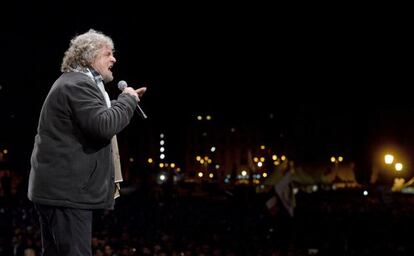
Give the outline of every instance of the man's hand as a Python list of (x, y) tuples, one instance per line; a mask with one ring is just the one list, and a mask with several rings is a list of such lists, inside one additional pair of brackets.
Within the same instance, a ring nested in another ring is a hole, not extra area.
[(134, 88), (130, 87), (126, 87), (123, 91), (122, 93), (127, 93), (133, 96), (137, 99), (137, 102), (140, 102), (140, 97), (142, 97), (145, 92), (147, 88), (146, 87), (142, 87), (135, 90)]
[(146, 92), (147, 88), (146, 87), (142, 87), (135, 90), (135, 92), (139, 95), (137, 96), (142, 97), (145, 92)]

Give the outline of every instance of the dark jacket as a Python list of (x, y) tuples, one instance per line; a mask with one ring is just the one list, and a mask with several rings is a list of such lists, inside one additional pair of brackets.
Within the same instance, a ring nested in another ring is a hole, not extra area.
[(137, 103), (135, 98), (128, 94), (120, 94), (117, 100), (112, 102), (111, 108), (107, 108), (104, 97), (93, 80), (84, 73), (71, 72), (62, 74), (53, 85), (43, 105), (39, 120), (38, 129), (31, 158), (31, 167), (28, 190), (28, 198), (35, 203), (84, 209), (98, 209), (113, 208), (114, 202), (113, 196), (114, 192), (114, 168), (110, 142), (112, 137), (123, 129), (129, 122), (132, 117)]

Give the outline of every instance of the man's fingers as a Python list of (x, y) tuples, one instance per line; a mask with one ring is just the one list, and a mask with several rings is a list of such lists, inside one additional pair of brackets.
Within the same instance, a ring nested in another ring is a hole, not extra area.
[(142, 87), (135, 90), (135, 92), (140, 96), (138, 97), (142, 97), (142, 96), (145, 92), (147, 89), (146, 87)]

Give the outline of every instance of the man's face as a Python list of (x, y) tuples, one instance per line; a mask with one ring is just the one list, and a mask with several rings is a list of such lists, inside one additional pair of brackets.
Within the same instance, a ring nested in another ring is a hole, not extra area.
[(111, 69), (114, 64), (116, 61), (115, 57), (113, 56), (113, 52), (111, 48), (107, 46), (104, 46), (99, 52), (97, 56), (91, 65), (103, 78), (103, 80), (105, 83), (109, 82), (113, 80), (113, 77)]

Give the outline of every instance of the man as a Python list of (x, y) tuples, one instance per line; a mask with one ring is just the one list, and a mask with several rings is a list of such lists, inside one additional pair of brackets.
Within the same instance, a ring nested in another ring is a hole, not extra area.
[(113, 80), (111, 69), (116, 61), (113, 55), (113, 39), (92, 29), (73, 38), (68, 49), (65, 53), (61, 67), (62, 74), (52, 86), (44, 102), (40, 116), (31, 159), (31, 167), (28, 190), (28, 197), (33, 203), (39, 215), (42, 239), (42, 253), (47, 256), (52, 255), (91, 255), (92, 213), (93, 209), (112, 209), (119, 187), (115, 182), (122, 182), (117, 144), (115, 135), (127, 126), (133, 115), (140, 97), (146, 90), (145, 86), (136, 90), (130, 87), (125, 88), (118, 98), (111, 103), (103, 85)]

